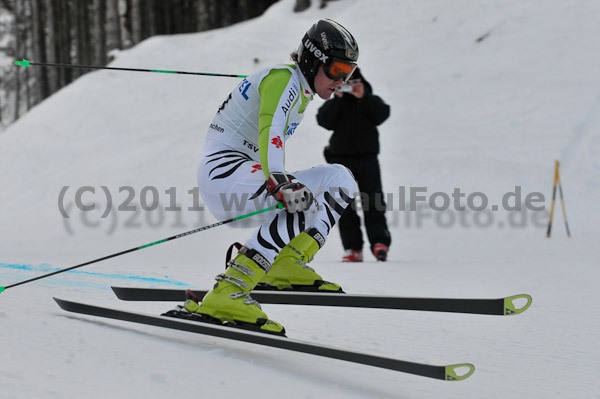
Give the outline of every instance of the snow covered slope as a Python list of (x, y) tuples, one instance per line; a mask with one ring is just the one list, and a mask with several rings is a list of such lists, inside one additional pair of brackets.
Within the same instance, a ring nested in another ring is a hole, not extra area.
[[(292, 0), (281, 0), (260, 18), (206, 33), (152, 38), (119, 55), (113, 66), (247, 74), (274, 63), (285, 62), (311, 24), (321, 17), (335, 18), (355, 34), (361, 48), (360, 66), (376, 91), (392, 108), (392, 117), (381, 127), (383, 186), (390, 195), (389, 220), (393, 237), (389, 263), (377, 263), (367, 254), (365, 264), (340, 264), (342, 247), (336, 230), (312, 265), (327, 278), (340, 283), (348, 292), (411, 296), (498, 297), (529, 292), (535, 301), (527, 312), (510, 318), (379, 310), (311, 308), (265, 305), (268, 315), (284, 324), (290, 337), (404, 359), (435, 364), (473, 362), (478, 370), (464, 382), (448, 383), (366, 367), (184, 333), (66, 314), (52, 301), (52, 296), (157, 314), (173, 305), (162, 303), (119, 303), (108, 288), (113, 285), (208, 288), (222, 268), (225, 251), (233, 240), (244, 241), (251, 231), (221, 227), (12, 289), (0, 294), (0, 396), (8, 398), (140, 397), (161, 398), (173, 396), (291, 398), (591, 398), (600, 393), (600, 322), (597, 304), (600, 174), (600, 46), (599, 3), (574, 0), (466, 1), (344, 0), (294, 15)], [(234, 79), (102, 71), (90, 73), (45, 101), (0, 136), (0, 285), (6, 285), (170, 236), (215, 221), (207, 212), (196, 210), (195, 173), (205, 131), (215, 111), (238, 81)], [(286, 163), (291, 171), (319, 164), (330, 133), (317, 126), (314, 116), (322, 100), (315, 100), (293, 140), (288, 141)], [(435, 191), (451, 196), (456, 187), (466, 196), (480, 192), (490, 199), (487, 211), (437, 211), (425, 206), (414, 212), (399, 212), (414, 187), (426, 187), (428, 199)], [(545, 239), (555, 160), (561, 160), (561, 176), (573, 238), (567, 240), (560, 207), (556, 209), (552, 239)], [(543, 193), (545, 211), (491, 211), (518, 186), (523, 202), (529, 193)], [(78, 188), (95, 188), (82, 194), (84, 204), (96, 203), (96, 211), (80, 212), (74, 202)], [(153, 195), (161, 202), (155, 212), (142, 209), (151, 208)], [(105, 214), (108, 191), (114, 208)], [(127, 204), (137, 209), (116, 211)]]

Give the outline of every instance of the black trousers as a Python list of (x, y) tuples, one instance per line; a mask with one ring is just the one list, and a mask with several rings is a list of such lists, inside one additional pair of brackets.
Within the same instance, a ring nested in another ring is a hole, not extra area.
[[(373, 154), (350, 156), (331, 155), (326, 148), (325, 157), (328, 163), (337, 163), (346, 166), (354, 175), (359, 187), (364, 217), (364, 223), (371, 251), (376, 243), (380, 243), (389, 247), (391, 243), (391, 236), (389, 232), (385, 215), (386, 206), (382, 188), (380, 168), (377, 155)], [(344, 249), (362, 250), (364, 242), (361, 227), (361, 220), (356, 210), (356, 200), (351, 206), (347, 206), (338, 223)]]

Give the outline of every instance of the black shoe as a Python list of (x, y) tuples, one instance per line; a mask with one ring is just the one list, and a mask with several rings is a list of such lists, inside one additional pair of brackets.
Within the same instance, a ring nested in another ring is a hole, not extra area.
[(380, 261), (386, 261), (387, 259), (387, 255), (389, 248), (386, 246), (382, 244), (375, 244), (373, 247), (373, 253), (377, 260)]

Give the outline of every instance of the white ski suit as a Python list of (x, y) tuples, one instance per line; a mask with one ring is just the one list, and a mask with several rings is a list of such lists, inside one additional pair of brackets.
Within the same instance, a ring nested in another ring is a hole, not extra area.
[[(271, 172), (286, 172), (284, 165), (285, 143), (295, 132), (304, 115), (304, 111), (314, 94), (305, 78), (296, 65), (279, 65), (259, 71), (243, 80), (222, 104), (209, 127), (202, 157), (197, 170), (197, 177), (201, 195), (208, 209), (219, 221), (247, 214), (277, 204), (271, 196), (267, 197), (266, 179)], [(290, 240), (301, 232), (313, 227), (326, 237), (345, 209), (352, 201), (357, 188), (355, 180), (347, 168), (333, 164), (289, 173), (311, 190), (315, 197), (315, 202), (306, 212), (288, 213), (285, 209), (272, 211), (253, 216), (263, 222), (243, 245), (255, 250), (272, 263), (279, 252)]]

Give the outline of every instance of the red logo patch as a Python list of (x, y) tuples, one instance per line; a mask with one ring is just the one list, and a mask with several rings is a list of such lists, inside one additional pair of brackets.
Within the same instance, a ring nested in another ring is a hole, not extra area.
[(257, 164), (252, 166), (253, 170), (252, 169), (251, 173), (254, 173), (260, 170), (262, 170), (262, 166), (259, 164)]
[(277, 136), (277, 137), (272, 139), (271, 142), (272, 144), (276, 146), (276, 148), (281, 148), (283, 147), (283, 143), (280, 137), (281, 136)]

